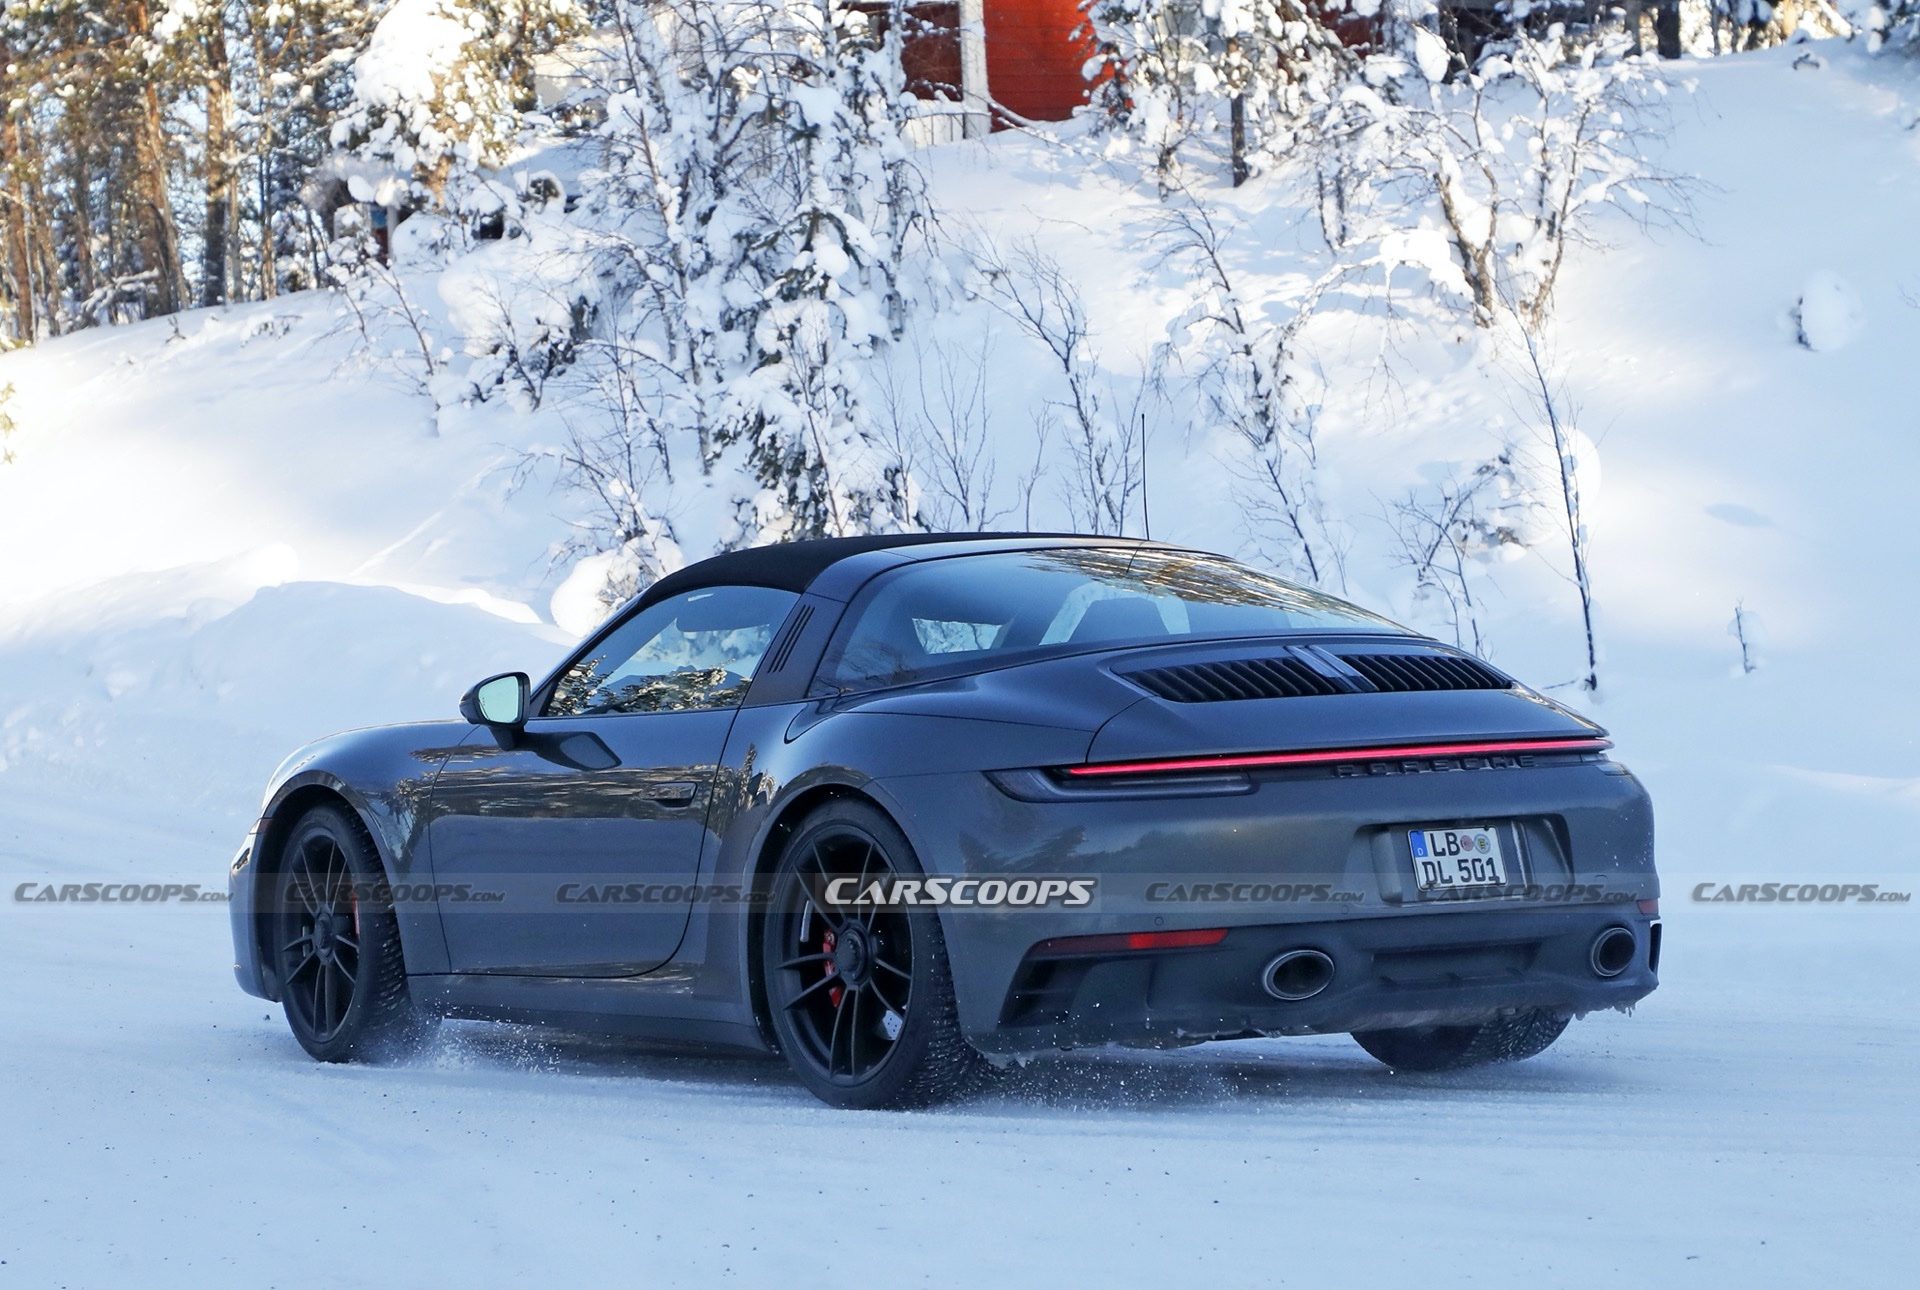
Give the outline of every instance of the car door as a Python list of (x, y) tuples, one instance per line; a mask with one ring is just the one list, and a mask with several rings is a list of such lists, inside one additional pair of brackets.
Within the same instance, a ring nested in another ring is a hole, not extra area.
[(451, 971), (574, 976), (630, 975), (654, 968), (671, 957), (685, 929), (717, 784), (717, 767), (735, 714), (761, 656), (797, 598), (791, 592), (757, 587), (718, 587), (687, 592), (650, 605), (587, 645), (535, 702), (539, 709), (518, 735), (479, 728), (448, 761), (433, 787), (428, 838)]

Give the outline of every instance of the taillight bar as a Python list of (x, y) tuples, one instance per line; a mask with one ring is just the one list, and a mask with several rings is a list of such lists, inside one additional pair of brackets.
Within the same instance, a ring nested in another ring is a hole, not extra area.
[(1078, 778), (1128, 776), (1310, 765), (1413, 757), (1428, 758), (1504, 754), (1598, 752), (1611, 747), (1611, 741), (1598, 737), (1576, 737), (1413, 744), (1287, 752), (1223, 755), (1102, 763), (1061, 768), (1063, 774)]

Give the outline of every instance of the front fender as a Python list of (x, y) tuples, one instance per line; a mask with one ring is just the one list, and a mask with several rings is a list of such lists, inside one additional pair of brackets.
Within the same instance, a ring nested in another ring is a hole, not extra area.
[[(431, 883), (432, 873), (426, 840), (432, 785), (443, 765), (476, 731), (462, 722), (351, 731), (302, 748), (280, 765), (267, 792), (261, 815), (229, 868), (230, 912), (236, 951), (236, 975), (242, 988), (260, 997), (278, 998), (278, 987), (261, 945), (261, 910), (286, 837), (305, 811), (322, 804), (339, 804), (350, 810), (366, 829), (387, 883)], [(447, 952), (438, 910), (431, 901), (398, 901), (394, 909), (409, 974), (447, 972)]]

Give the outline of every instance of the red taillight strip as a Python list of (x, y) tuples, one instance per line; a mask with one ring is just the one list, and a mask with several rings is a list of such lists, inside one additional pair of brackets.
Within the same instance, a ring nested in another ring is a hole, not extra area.
[(1049, 939), (1036, 945), (1030, 953), (1034, 957), (1210, 947), (1221, 943), (1227, 935), (1227, 928), (1083, 935)]
[(1517, 753), (1556, 753), (1601, 751), (1611, 746), (1610, 740), (1594, 737), (1417, 744), (1308, 751), (1198, 757), (1107, 763), (1062, 768), (1065, 774), (1075, 777), (1118, 776), (1307, 765), (1413, 757), (1449, 757)]

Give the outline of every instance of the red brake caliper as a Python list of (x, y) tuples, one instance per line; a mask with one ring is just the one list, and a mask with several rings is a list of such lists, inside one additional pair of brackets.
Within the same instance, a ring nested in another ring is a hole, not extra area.
[[(830, 928), (823, 933), (822, 951), (830, 956), (834, 952), (836, 945), (836, 937)], [(837, 985), (829, 987), (827, 992), (831, 1005), (838, 1009), (843, 993), (843, 988)], [(832, 977), (836, 972), (836, 967), (830, 959), (825, 965), (825, 976)]]

